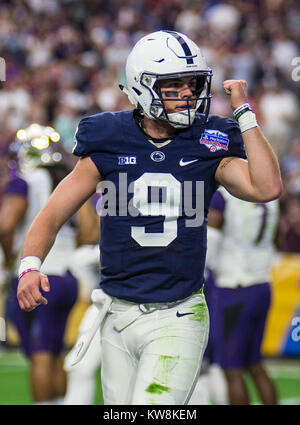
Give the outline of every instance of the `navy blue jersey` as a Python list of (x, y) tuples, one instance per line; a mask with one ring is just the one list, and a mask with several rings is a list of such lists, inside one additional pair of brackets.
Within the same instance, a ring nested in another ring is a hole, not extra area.
[[(236, 122), (230, 119), (211, 115), (205, 125), (201, 125), (201, 117), (197, 115), (192, 127), (179, 131), (177, 135), (171, 142), (159, 147), (153, 145), (134, 119), (134, 111), (106, 112), (84, 118), (80, 121), (76, 134), (76, 144), (72, 153), (78, 156), (90, 156), (101, 174), (102, 180), (112, 182), (115, 188), (116, 209), (101, 218), (100, 258), (101, 264), (100, 287), (110, 295), (138, 303), (169, 302), (186, 298), (202, 286), (206, 251), (206, 218), (211, 198), (217, 187), (214, 176), (220, 161), (227, 156), (237, 156), (246, 158), (240, 131)], [(203, 193), (203, 203), (204, 219), (200, 225), (190, 225), (194, 208), (202, 198)], [(104, 195), (110, 191), (114, 196), (114, 188), (108, 188)], [(127, 213), (126, 208), (136, 213)]]

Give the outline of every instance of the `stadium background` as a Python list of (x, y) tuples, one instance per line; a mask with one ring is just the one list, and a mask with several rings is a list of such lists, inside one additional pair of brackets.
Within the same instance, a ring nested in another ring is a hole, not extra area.
[[(300, 4), (295, 0), (218, 1), (166, 0), (84, 0), (0, 0), (0, 55), (6, 62), (6, 81), (0, 83), (0, 148), (14, 142), (16, 131), (34, 122), (55, 127), (61, 135), (61, 148), (71, 166), (74, 162), (71, 153), (74, 133), (78, 122), (83, 115), (104, 111), (131, 108), (126, 97), (119, 91), (117, 83), (124, 80), (123, 67), (128, 53), (135, 42), (146, 33), (162, 28), (186, 33), (202, 47), (209, 66), (213, 69), (213, 98), (211, 112), (231, 117), (229, 103), (222, 90), (222, 80), (227, 79), (245, 79), (249, 85), (250, 102), (255, 109), (258, 121), (275, 150), (280, 161), (284, 184), (277, 244), (277, 253), (272, 270), (273, 301), (268, 320), (263, 345), (263, 353), (273, 376), (280, 389), (282, 402), (289, 399), (292, 404), (300, 404), (300, 327), (300, 272), (300, 122), (299, 118), (300, 78)], [(6, 344), (0, 342), (0, 404), (25, 404), (30, 402), (26, 376), (27, 362), (18, 351), (18, 339), (14, 328), (8, 323)], [(78, 323), (88, 305), (79, 299), (70, 316), (65, 337), (67, 346), (71, 347), (76, 338)], [(5, 300), (2, 293), (0, 316), (4, 315)], [(100, 388), (96, 402), (101, 403)], [(252, 392), (254, 403), (257, 396)]]

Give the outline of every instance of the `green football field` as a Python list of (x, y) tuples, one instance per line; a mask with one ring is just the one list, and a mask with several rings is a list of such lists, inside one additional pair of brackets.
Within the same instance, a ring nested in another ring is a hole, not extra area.
[[(0, 351), (0, 405), (24, 405), (31, 404), (31, 401), (27, 378), (28, 366), (26, 358), (16, 349)], [(266, 360), (265, 363), (275, 383), (278, 393), (280, 404), (291, 405), (300, 405), (300, 360), (279, 359)], [(252, 404), (260, 404), (251, 381), (246, 377), (248, 383), (251, 396), (251, 400)], [(95, 397), (95, 404), (103, 404), (100, 382), (99, 380)]]
[[(26, 405), (31, 404), (31, 400), (28, 381), (28, 366), (27, 359), (21, 354), (19, 350), (14, 349), (10, 350), (0, 351), (0, 405)], [(102, 394), (100, 385), (98, 385), (95, 397), (95, 404), (103, 404)]]

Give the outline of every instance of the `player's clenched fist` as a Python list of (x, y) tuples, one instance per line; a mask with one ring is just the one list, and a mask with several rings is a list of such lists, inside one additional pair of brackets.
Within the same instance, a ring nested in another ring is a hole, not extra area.
[(46, 292), (50, 292), (50, 287), (48, 277), (38, 271), (31, 271), (23, 276), (19, 281), (18, 285), (17, 294), (17, 298), (21, 309), (29, 312), (41, 304), (47, 304), (48, 302), (46, 298), (41, 294), (40, 289)]
[(225, 93), (231, 96), (231, 108), (234, 110), (238, 108), (240, 106), (248, 102), (248, 91), (247, 84), (245, 80), (226, 80), (223, 82), (223, 86)]

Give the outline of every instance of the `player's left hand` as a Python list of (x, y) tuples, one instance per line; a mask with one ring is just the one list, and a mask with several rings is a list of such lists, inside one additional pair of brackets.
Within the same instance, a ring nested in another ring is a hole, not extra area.
[(23, 275), (19, 280), (17, 291), (17, 298), (21, 309), (29, 312), (33, 310), (41, 304), (49, 304), (46, 298), (42, 296), (41, 289), (46, 292), (50, 292), (50, 286), (49, 281), (47, 276), (43, 274), (36, 270), (33, 270)]
[(248, 103), (248, 93), (247, 82), (244, 80), (226, 80), (223, 82), (223, 86), (225, 93), (231, 96), (231, 107), (233, 111), (240, 106), (246, 103)]

